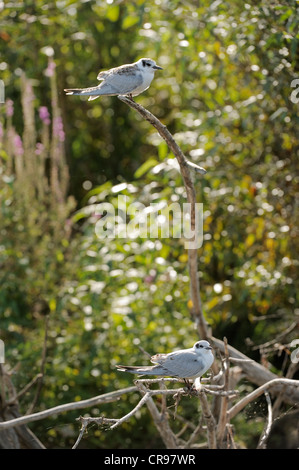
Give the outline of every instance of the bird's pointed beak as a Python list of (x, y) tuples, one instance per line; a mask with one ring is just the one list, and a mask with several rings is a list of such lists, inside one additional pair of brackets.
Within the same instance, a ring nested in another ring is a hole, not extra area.
[(154, 64), (153, 69), (163, 70), (163, 68), (157, 65), (155, 65)]

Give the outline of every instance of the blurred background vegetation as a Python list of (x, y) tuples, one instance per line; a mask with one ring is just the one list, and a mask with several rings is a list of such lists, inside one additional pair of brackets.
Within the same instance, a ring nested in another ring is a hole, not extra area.
[[(151, 126), (115, 97), (105, 97), (89, 103), (85, 98), (65, 96), (63, 88), (95, 86), (98, 71), (150, 56), (162, 67), (147, 91), (135, 99), (153, 112), (169, 129), (189, 159), (207, 168), (207, 176), (195, 178), (198, 200), (204, 204), (204, 242), (199, 251), (202, 300), (205, 314), (215, 336), (228, 338), (230, 344), (259, 361), (260, 353), (251, 347), (275, 339), (299, 319), (297, 294), (298, 212), (298, 95), (293, 81), (299, 78), (298, 5), (295, 0), (202, 1), (140, 0), (131, 2), (107, 0), (0, 2), (0, 76), (5, 86), (5, 103), (0, 105), (0, 336), (5, 342), (7, 364), (18, 369), (12, 378), (18, 391), (41, 370), (46, 320), (49, 316), (45, 377), (34, 411), (104, 393), (132, 384), (133, 377), (114, 370), (115, 363), (147, 363), (138, 346), (152, 354), (191, 346), (198, 338), (191, 318), (187, 253), (179, 239), (99, 239), (94, 230), (99, 217), (98, 204), (105, 201), (115, 204), (118, 196), (127, 196), (127, 204), (186, 202), (182, 179), (166, 146)], [(134, 418), (112, 433), (92, 428), (80, 446), (111, 448), (161, 447), (161, 442), (145, 408), (141, 410), (138, 422)], [(47, 447), (71, 447), (78, 433), (77, 412), (34, 423), (30, 427)], [(260, 432), (256, 414), (236, 419), (236, 442), (250, 447), (255, 444)], [(130, 410), (136, 402), (136, 394), (87, 413), (118, 418)], [(283, 347), (278, 355), (276, 348), (263, 358), (276, 373), (283, 374), (289, 364), (289, 351)], [(198, 405), (186, 397), (178, 407), (185, 417), (193, 417)], [(21, 411), (33, 410), (34, 387), (22, 398)], [(298, 327), (283, 338), (283, 345), (298, 337)]]

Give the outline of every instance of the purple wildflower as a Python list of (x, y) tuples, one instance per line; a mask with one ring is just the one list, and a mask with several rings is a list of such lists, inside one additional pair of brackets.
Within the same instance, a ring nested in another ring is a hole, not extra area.
[(43, 144), (38, 142), (36, 145), (35, 155), (36, 153), (36, 155), (40, 155), (42, 154), (44, 150), (44, 146)]
[(53, 134), (58, 137), (58, 138), (60, 142), (64, 142), (65, 138), (65, 136), (62, 119), (59, 115), (58, 117), (54, 118), (53, 123)]
[(14, 145), (15, 155), (18, 156), (22, 156), (24, 153), (23, 144), (21, 138), (18, 134), (15, 134), (14, 139)]
[(50, 58), (48, 62), (48, 66), (44, 73), (47, 77), (52, 77), (54, 75), (54, 71), (56, 67), (56, 65), (54, 61)]
[(12, 100), (8, 99), (6, 102), (6, 113), (7, 117), (9, 117), (13, 116), (14, 111), (13, 102)]
[(39, 109), (39, 116), (41, 120), (42, 120), (44, 124), (49, 125), (50, 123), (50, 117), (49, 112), (46, 106), (41, 106)]

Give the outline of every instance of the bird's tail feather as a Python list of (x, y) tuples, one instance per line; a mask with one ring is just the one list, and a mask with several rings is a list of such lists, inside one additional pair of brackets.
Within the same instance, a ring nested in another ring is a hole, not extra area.
[(158, 369), (157, 366), (130, 366), (116, 365), (117, 370), (124, 372), (128, 372), (141, 375), (158, 375), (163, 374), (163, 371)]
[(89, 100), (92, 100), (98, 98), (100, 95), (98, 86), (96, 87), (92, 87), (81, 89), (76, 88), (74, 89), (64, 89), (67, 95), (74, 95), (89, 96)]

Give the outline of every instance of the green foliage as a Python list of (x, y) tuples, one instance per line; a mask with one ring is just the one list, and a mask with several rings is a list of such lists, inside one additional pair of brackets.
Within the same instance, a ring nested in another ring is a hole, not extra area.
[[(204, 244), (199, 250), (201, 293), (205, 313), (216, 337), (227, 336), (229, 343), (246, 353), (253, 354), (245, 342), (246, 337), (259, 344), (272, 339), (290, 325), (298, 311), (296, 219), (296, 193), (298, 182), (298, 103), (292, 98), (292, 81), (298, 77), (298, 8), (295, 1), (201, 2), (164, 0), (150, 3), (143, 0), (132, 2), (70, 1), (46, 3), (39, 1), (5, 5), (0, 12), (2, 28), (0, 33), (1, 77), (5, 84), (6, 104), (2, 106), (0, 160), (0, 297), (1, 337), (5, 340), (7, 361), (13, 366), (20, 362), (20, 369), (14, 380), (17, 389), (21, 389), (39, 371), (44, 337), (44, 313), (50, 312), (47, 355), (44, 384), (38, 405), (41, 409), (111, 391), (131, 384), (133, 377), (115, 371), (114, 364), (149, 362), (139, 350), (138, 345), (150, 353), (169, 351), (177, 347), (190, 347), (197, 338), (190, 311), (187, 257), (183, 242), (174, 238), (101, 238), (103, 202), (117, 207), (119, 195), (125, 199), (125, 208), (134, 205), (144, 216), (151, 204), (163, 205), (186, 202), (182, 181), (166, 145), (150, 127), (116, 98), (105, 97), (94, 101), (64, 95), (63, 88), (95, 85), (98, 70), (152, 56), (163, 69), (146, 92), (137, 98), (166, 124), (189, 159), (209, 170), (204, 178), (195, 177), (198, 201), (204, 203)], [(86, 447), (161, 447), (161, 442), (145, 409), (138, 420), (134, 418), (112, 433), (93, 428), (83, 442)], [(32, 428), (48, 447), (70, 447), (78, 434), (76, 412), (33, 424)], [(238, 416), (234, 423), (236, 439), (242, 445), (252, 445), (258, 435), (253, 414)], [(136, 404), (137, 394), (87, 413), (118, 419)], [(185, 398), (177, 411), (187, 418), (198, 417), (197, 404)], [(25, 413), (35, 394), (32, 388), (21, 402)], [(282, 372), (282, 359), (274, 353), (269, 357), (278, 371)]]
[[(51, 78), (52, 101), (52, 131), (50, 136), (50, 116), (46, 106), (39, 109), (40, 130), (36, 131), (35, 120), (34, 96), (31, 85), (23, 73), (21, 77), (24, 126), (22, 139), (12, 124), (14, 110), (12, 100), (6, 100), (6, 129), (3, 133), (0, 199), (1, 215), (1, 285), (0, 308), (5, 320), (1, 327), (14, 331), (13, 323), (22, 323), (32, 318), (35, 303), (42, 301), (48, 303), (48, 309), (56, 302), (57, 286), (68, 272), (68, 256), (71, 239), (71, 221), (69, 217), (74, 208), (73, 197), (66, 198), (68, 179), (68, 171), (65, 161), (63, 141), (64, 136), (59, 109), (57, 105), (55, 75)], [(31, 309), (31, 315), (27, 315)]]

